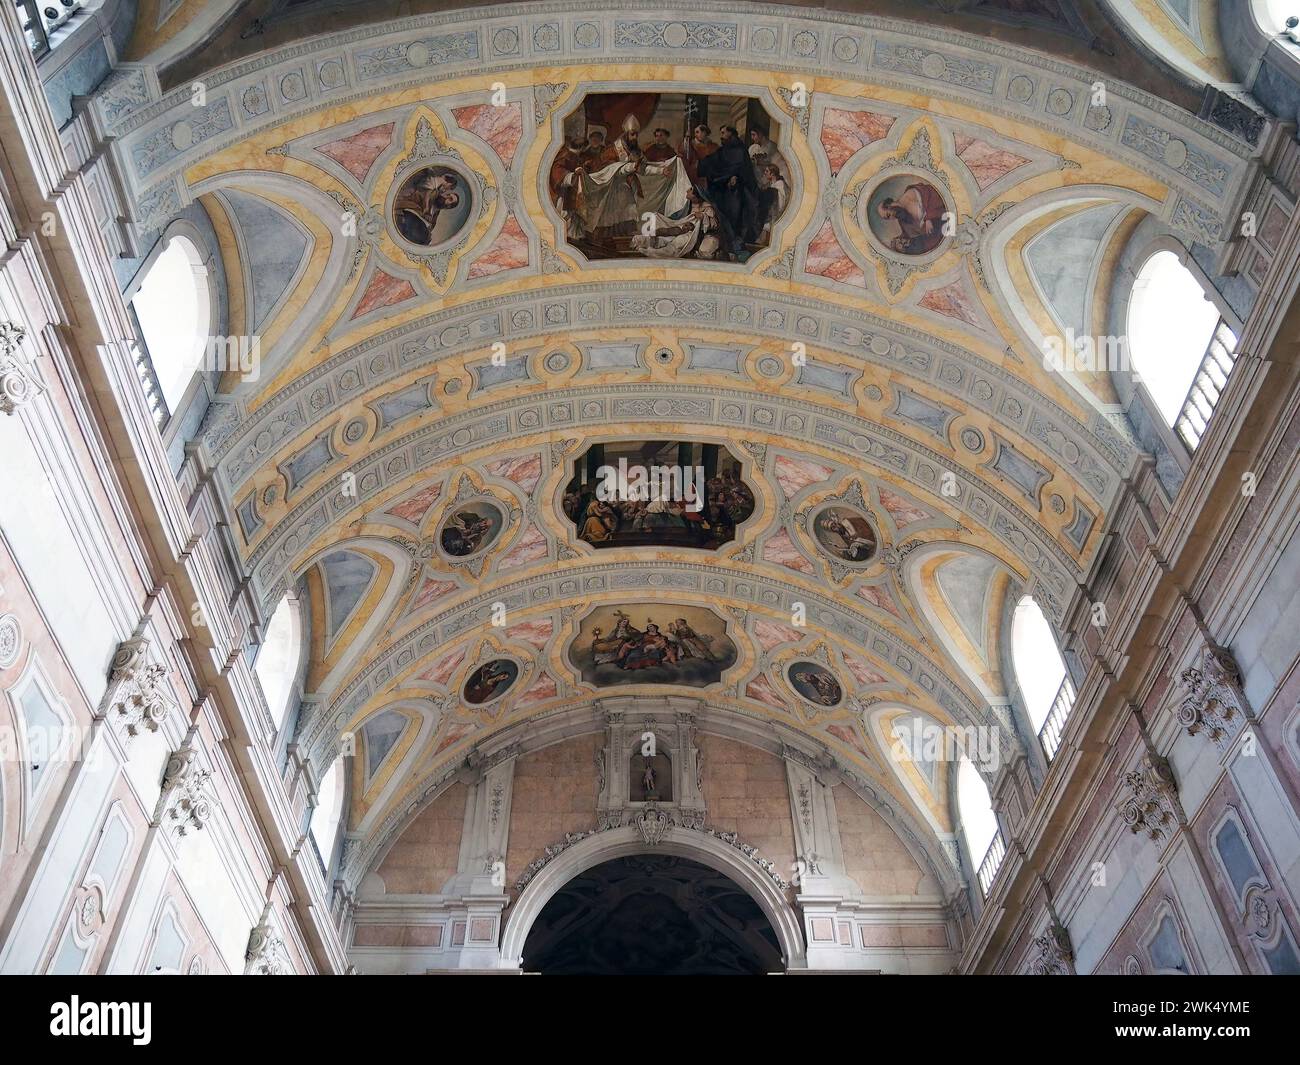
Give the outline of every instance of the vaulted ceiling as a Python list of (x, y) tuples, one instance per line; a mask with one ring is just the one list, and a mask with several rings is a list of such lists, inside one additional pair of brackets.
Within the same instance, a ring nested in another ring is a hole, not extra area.
[[(381, 24), (361, 13), (399, 5), (327, 5), (310, 38), (302, 22), (230, 23), (217, 45), (166, 73), (129, 63), (98, 104), (148, 229), (195, 200), (205, 208), (222, 252), (233, 333), (261, 337), (260, 376), (229, 380), (197, 436), (237, 519), (232, 541), (267, 612), (292, 585), (306, 587), (313, 649), (298, 743), (323, 764), (347, 731), (364, 737), (353, 771), (349, 831), (377, 841), (473, 748), (498, 732), (607, 694), (673, 694), (804, 732), (855, 769), (885, 801), (938, 834), (952, 830), (945, 783), (892, 764), (884, 737), (893, 715), (918, 712), (939, 723), (998, 725), (1005, 598), (1025, 589), (1059, 622), (1097, 554), (1112, 501), (1139, 456), (1105, 374), (1049, 372), (1039, 351), (1045, 336), (1103, 331), (1120, 252), (1142, 219), (1213, 247), (1243, 184), (1252, 145), (1194, 116), (1187, 81), (1149, 63), (1092, 6), (1057, 3), (960, 4), (951, 19), (905, 4), (913, 19), (720, 2), (695, 16), (648, 6), (544, 3), (413, 16)], [(660, 116), (691, 95), (744, 118), (763, 114), (788, 171), (789, 204), (739, 261), (602, 253), (575, 234), (556, 186), (556, 155), (612, 94), (658, 94)], [(720, 547), (650, 536), (641, 543), (592, 541), (565, 510), (565, 493), (590, 448), (648, 442), (721, 445), (754, 497)], [(637, 627), (683, 618), (713, 638), (714, 668), (651, 683), (591, 667), (592, 612), (617, 608)], [(935, 247), (899, 252), (879, 223), (880, 186), (899, 177), (931, 187), (955, 222)], [(397, 228), (402, 186), (422, 172), (459, 176), (461, 198), (426, 246)], [(827, 508), (866, 519), (874, 545), (855, 554), (822, 528)], [(466, 551), (446, 531), (467, 513), (488, 523)], [(813, 664), (840, 686), (834, 701), (795, 679)]]

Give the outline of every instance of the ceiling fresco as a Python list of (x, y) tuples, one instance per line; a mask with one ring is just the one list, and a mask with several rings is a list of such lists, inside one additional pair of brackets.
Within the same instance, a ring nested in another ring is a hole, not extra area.
[[(950, 28), (885, 17), (719, 3), (705, 16), (562, 4), (454, 11), (341, 30), (327, 4), (323, 34), (287, 44), (283, 5), (204, 79), (207, 102), (196, 107), (186, 86), (165, 92), (149, 64), (127, 65), (95, 106), (131, 179), (145, 230), (197, 200), (214, 219), (231, 288), (231, 330), (262, 337), (259, 380), (227, 382), (197, 439), (235, 515), (234, 542), (268, 611), (292, 585), (307, 588), (314, 655), (296, 742), (325, 763), (348, 733), (361, 736), (347, 829), (369, 855), (488, 737), (609, 694), (677, 695), (808, 735), (856, 771), (880, 803), (933, 834), (950, 830), (943, 765), (890, 757), (894, 719), (1007, 727), (997, 632), (1007, 597), (1032, 590), (1050, 619), (1062, 618), (1104, 539), (1109, 504), (1140, 457), (1104, 373), (1049, 371), (1039, 353), (1044, 338), (1104, 321), (1109, 284), (1127, 236), (1142, 218), (1213, 247), (1246, 183), (1253, 146), (1187, 111), (1177, 85), (1116, 46), (1099, 52), (1094, 7), (1053, 2), (961, 4)], [(698, 495), (609, 503), (597, 494), (598, 471), (620, 463), (701, 471)], [(1060, 34), (1059, 55), (1006, 46), (1002, 38), (1031, 22)], [(1096, 74), (1125, 53), (1131, 81)]]

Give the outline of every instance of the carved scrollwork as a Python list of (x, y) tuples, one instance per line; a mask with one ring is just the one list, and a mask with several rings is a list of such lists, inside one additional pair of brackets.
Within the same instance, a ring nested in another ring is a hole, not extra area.
[(1122, 777), (1122, 788), (1128, 793), (1116, 804), (1122, 820), (1133, 833), (1143, 832), (1154, 842), (1162, 842), (1171, 837), (1176, 824), (1175, 800), (1176, 790), (1172, 769), (1166, 759), (1148, 754), (1140, 766)]
[(163, 826), (177, 841), (203, 828), (211, 818), (216, 801), (209, 787), (213, 773), (199, 764), (198, 753), (191, 734), (182, 746), (170, 756), (165, 771), (155, 819), (156, 823)]
[(650, 803), (640, 810), (635, 819), (635, 824), (644, 843), (648, 846), (656, 846), (673, 827), (673, 817), (667, 811), (659, 809), (655, 804)]
[(1204, 650), (1200, 667), (1186, 669), (1180, 677), (1188, 692), (1177, 712), (1178, 721), (1190, 735), (1206, 734), (1220, 749), (1235, 736), (1245, 719), (1245, 704), (1241, 692), (1241, 675), (1234, 658), (1226, 649), (1211, 646)]
[(257, 925), (251, 930), (246, 953), (245, 975), (289, 975), (293, 972), (284, 941), (271, 920), (271, 908), (268, 902)]
[(1028, 970), (1031, 975), (1071, 975), (1074, 954), (1068, 931), (1060, 922), (1054, 919), (1049, 927), (1044, 933), (1033, 940), (1030, 945)]
[(35, 376), (29, 363), (22, 354), (21, 345), (26, 336), (26, 330), (12, 322), (0, 321), (0, 411), (7, 414), (13, 414), (42, 391), (43, 387)]
[(163, 664), (147, 662), (148, 640), (137, 637), (120, 643), (112, 662), (105, 714), (127, 742), (145, 732), (156, 732), (174, 707), (166, 683), (167, 669)]

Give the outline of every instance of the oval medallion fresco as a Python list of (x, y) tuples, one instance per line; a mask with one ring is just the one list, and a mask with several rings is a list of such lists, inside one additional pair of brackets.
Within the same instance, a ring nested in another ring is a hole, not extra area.
[(463, 691), (464, 701), (472, 705), (480, 705), (494, 701), (504, 695), (513, 685), (518, 678), (519, 667), (513, 660), (503, 658), (490, 660), (479, 667), (467, 678)]
[(473, 197), (465, 177), (456, 171), (444, 166), (430, 166), (416, 170), (403, 180), (393, 201), (392, 220), (396, 231), (409, 243), (424, 248), (430, 248), (449, 242), (464, 228), (470, 217)]
[(866, 207), (866, 220), (873, 236), (885, 249), (897, 255), (920, 256), (936, 250), (944, 239), (944, 216), (950, 209), (942, 193), (931, 181), (914, 174), (896, 174), (882, 180), (871, 193)]
[(811, 523), (813, 536), (821, 550), (841, 563), (853, 566), (865, 566), (874, 559), (878, 545), (878, 537), (872, 524), (865, 514), (855, 507), (844, 504), (835, 504), (824, 507), (815, 514)]
[(805, 699), (817, 705), (830, 708), (837, 706), (843, 701), (843, 690), (837, 678), (827, 669), (818, 663), (802, 660), (791, 664), (787, 671), (787, 677), (792, 688)]
[(455, 508), (444, 521), (439, 537), (441, 548), (447, 555), (458, 558), (467, 558), (478, 554), (490, 547), (500, 534), (504, 523), (504, 515), (496, 505), (483, 501), (476, 501)]

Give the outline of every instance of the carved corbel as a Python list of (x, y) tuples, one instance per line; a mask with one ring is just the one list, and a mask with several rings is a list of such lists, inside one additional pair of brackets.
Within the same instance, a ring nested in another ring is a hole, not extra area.
[(1058, 921), (1053, 919), (1047, 930), (1031, 942), (1029, 950), (1029, 959), (1028, 971), (1030, 975), (1071, 975), (1074, 956), (1068, 929)]
[(26, 330), (14, 322), (0, 321), (0, 413), (13, 414), (43, 391), (43, 386), (34, 373), (31, 365), (22, 352), (22, 343), (26, 336)]
[(1199, 668), (1190, 668), (1181, 673), (1181, 679), (1188, 692), (1177, 712), (1178, 721), (1190, 735), (1206, 735), (1221, 749), (1236, 736), (1247, 717), (1245, 698), (1242, 694), (1241, 675), (1234, 658), (1227, 649), (1211, 646), (1204, 650)]
[(157, 732), (174, 707), (166, 685), (167, 668), (160, 663), (149, 663), (147, 658), (148, 640), (139, 636), (120, 643), (113, 659), (103, 713), (128, 742), (145, 732)]
[(202, 829), (211, 818), (216, 800), (209, 786), (212, 776), (211, 772), (199, 764), (198, 752), (191, 733), (181, 747), (170, 756), (165, 771), (154, 822), (167, 830), (177, 842), (189, 835)]
[(1125, 774), (1122, 779), (1122, 788), (1125, 793), (1116, 806), (1123, 821), (1133, 833), (1143, 832), (1154, 842), (1162, 842), (1171, 837), (1177, 824), (1176, 805), (1176, 785), (1168, 759), (1149, 753), (1137, 768)]
[(292, 968), (284, 941), (273, 924), (271, 917), (271, 907), (269, 903), (264, 909), (258, 924), (251, 930), (246, 953), (245, 975), (292, 975)]

